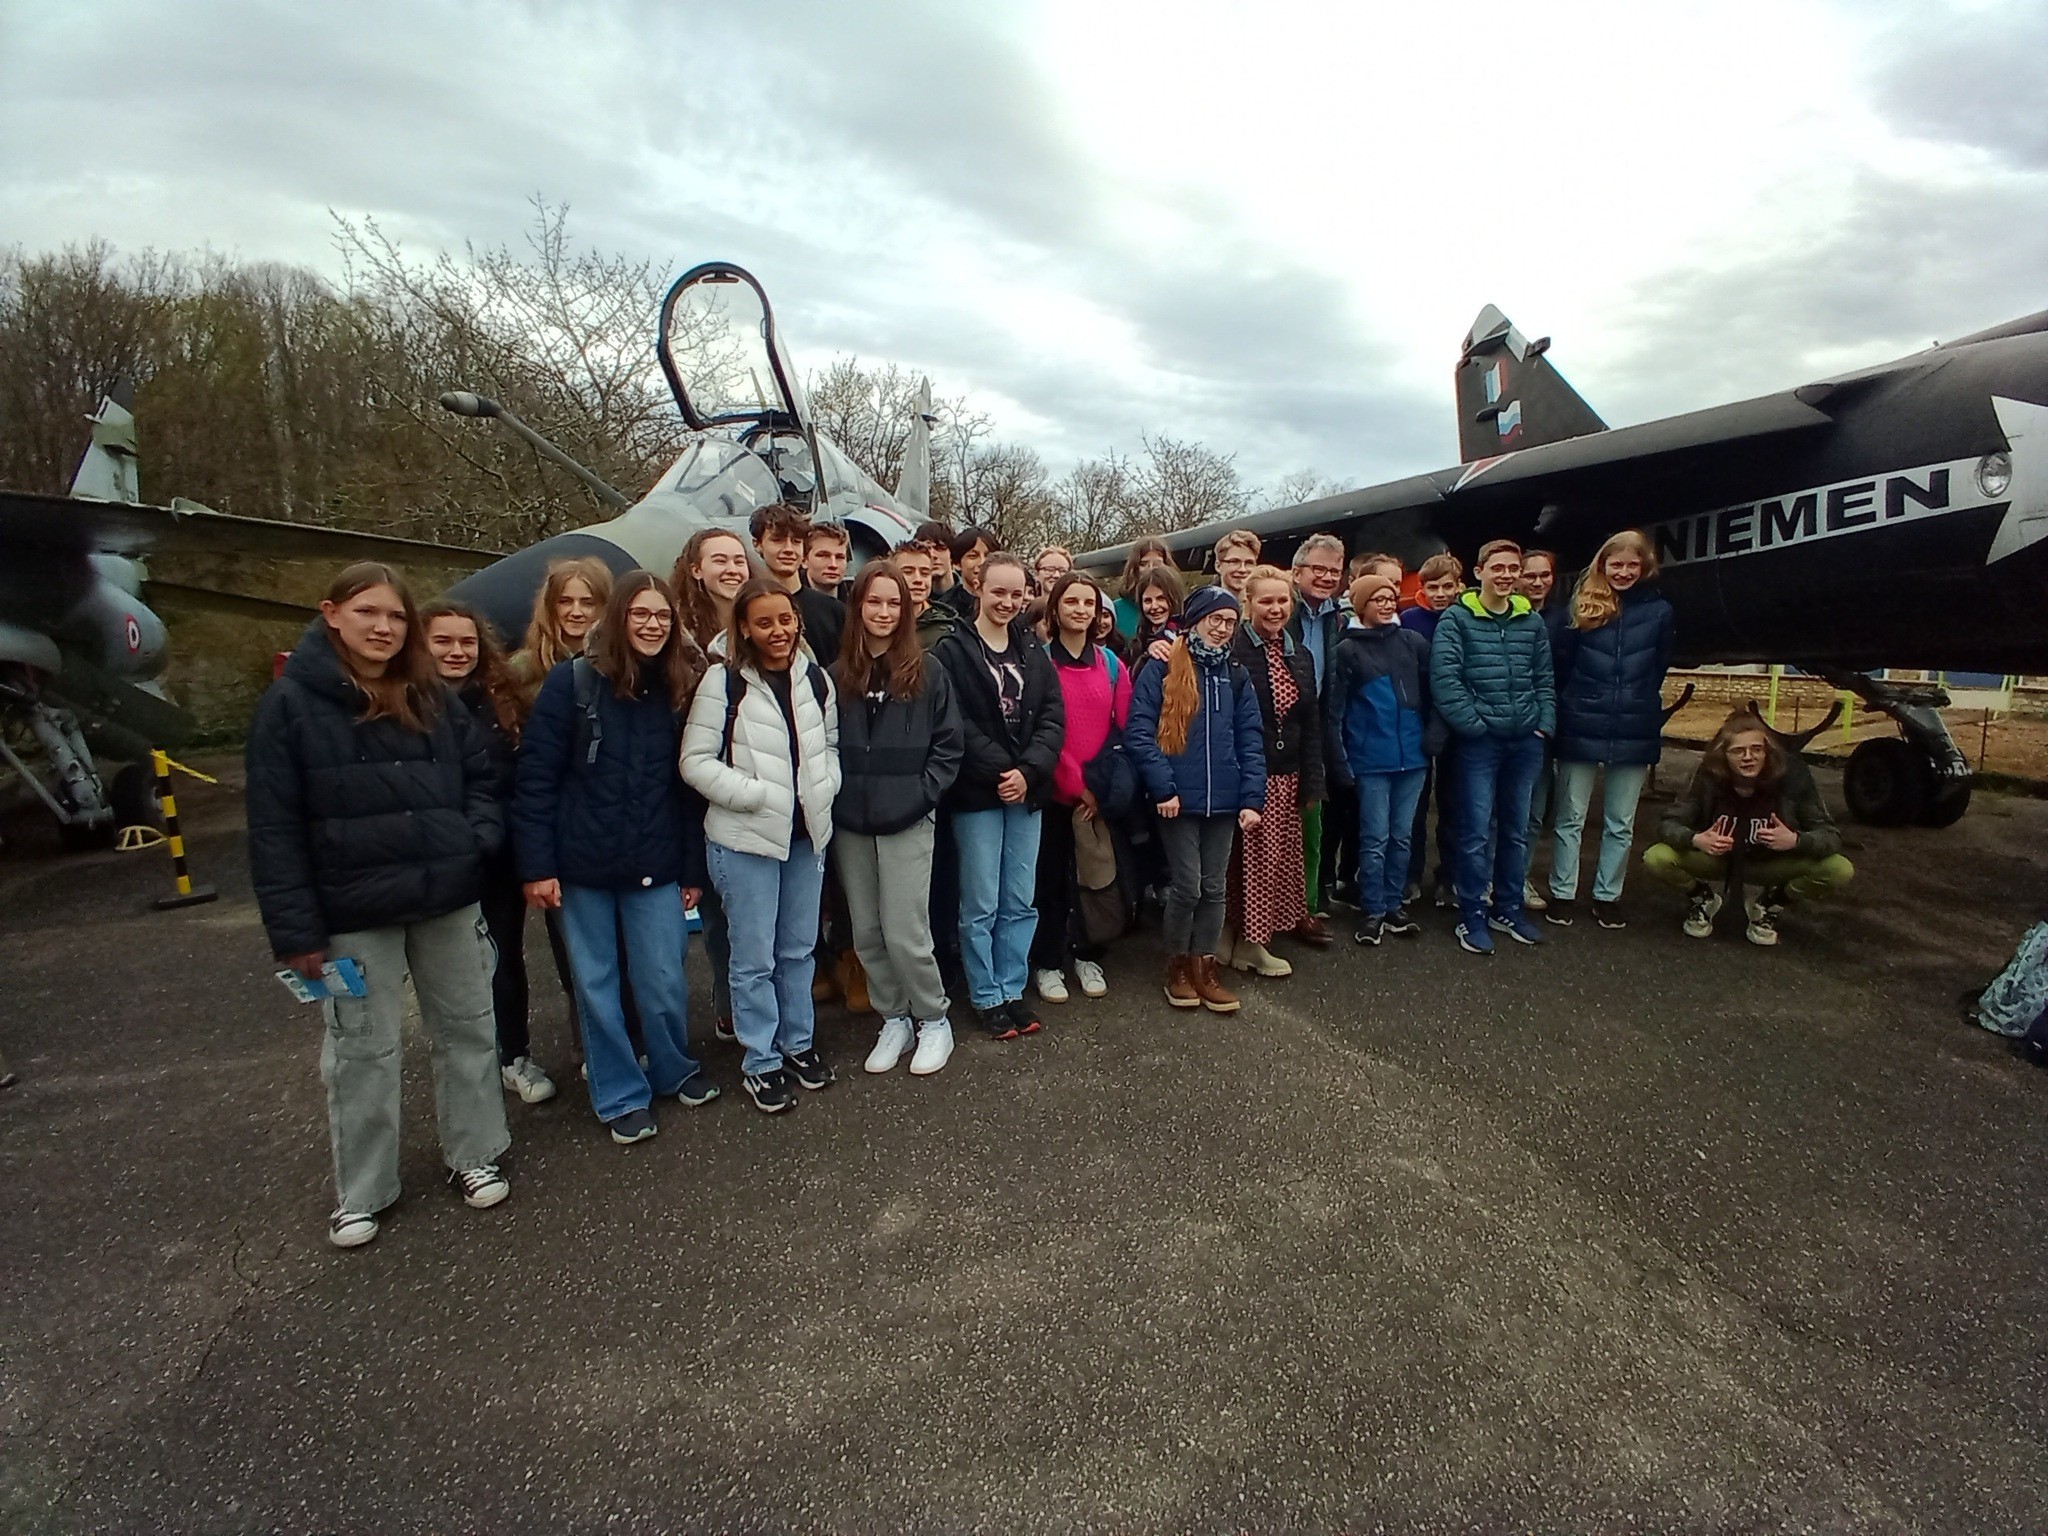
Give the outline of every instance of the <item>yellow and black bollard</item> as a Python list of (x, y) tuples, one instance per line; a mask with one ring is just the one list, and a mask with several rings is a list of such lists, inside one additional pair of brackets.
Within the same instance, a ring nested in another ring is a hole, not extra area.
[(169, 847), (172, 857), (177, 888), (175, 894), (157, 899), (153, 904), (158, 911), (208, 903), (217, 899), (218, 892), (210, 886), (195, 886), (190, 876), (173, 793), (170, 781), (170, 760), (162, 750), (152, 750), (151, 759)]

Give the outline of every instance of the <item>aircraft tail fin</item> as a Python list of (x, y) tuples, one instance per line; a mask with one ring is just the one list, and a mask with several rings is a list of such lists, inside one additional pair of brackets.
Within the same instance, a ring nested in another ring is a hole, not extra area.
[(931, 393), (929, 379), (921, 381), (915, 404), (895, 495), (896, 501), (921, 521), (930, 518), (930, 489), (931, 475), (930, 430), (935, 420), (931, 411)]
[(1549, 337), (1530, 342), (1495, 305), (1484, 306), (1465, 339), (1455, 378), (1460, 453), (1462, 462), (1493, 458), (1509, 451), (1603, 431), (1607, 426), (1548, 360)]
[(140, 502), (138, 457), (134, 417), (129, 408), (132, 403), (132, 382), (124, 377), (100, 402), (92, 421), (92, 441), (81, 460), (70, 489), (70, 496), (132, 505)]

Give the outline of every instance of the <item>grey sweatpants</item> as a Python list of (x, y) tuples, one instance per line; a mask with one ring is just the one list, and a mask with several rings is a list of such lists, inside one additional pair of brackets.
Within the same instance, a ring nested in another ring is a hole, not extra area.
[(1236, 813), (1204, 816), (1186, 814), (1157, 820), (1171, 881), (1165, 900), (1162, 937), (1167, 953), (1212, 956), (1218, 951), (1224, 921), (1229, 867), (1237, 830)]
[(490, 985), (493, 959), (477, 904), (413, 924), (333, 935), (329, 943), (334, 958), (353, 957), (363, 974), (366, 996), (333, 998), (323, 1005), (328, 1020), (320, 1066), (326, 1087), (339, 1209), (373, 1215), (395, 1202), (401, 1192), (398, 1172), (404, 981), (409, 969), (431, 1049), (440, 1137), (445, 1162), (453, 1170), (494, 1162), (509, 1146)]
[(930, 1022), (947, 1018), (949, 1005), (936, 959), (930, 921), (930, 898), (936, 821), (929, 815), (905, 831), (878, 837), (841, 831), (835, 835), (833, 847), (852, 925), (855, 949), (866, 971), (873, 1009), (884, 1017)]

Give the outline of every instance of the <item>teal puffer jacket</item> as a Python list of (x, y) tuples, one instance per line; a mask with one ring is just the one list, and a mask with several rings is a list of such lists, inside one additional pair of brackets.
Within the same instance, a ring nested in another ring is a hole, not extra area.
[(1432, 704), (1451, 730), (1460, 738), (1513, 737), (1555, 732), (1556, 714), (1552, 657), (1547, 629), (1526, 598), (1516, 595), (1503, 615), (1489, 613), (1477, 592), (1466, 592), (1440, 616), (1431, 645), (1430, 682)]

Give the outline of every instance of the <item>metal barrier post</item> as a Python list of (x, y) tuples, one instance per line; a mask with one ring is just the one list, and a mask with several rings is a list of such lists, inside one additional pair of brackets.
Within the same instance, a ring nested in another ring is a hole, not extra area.
[(171, 788), (169, 759), (162, 750), (152, 750), (151, 758), (176, 880), (176, 894), (157, 899), (153, 904), (156, 909), (164, 910), (204, 904), (217, 899), (218, 892), (210, 886), (195, 886), (190, 876), (173, 793)]

